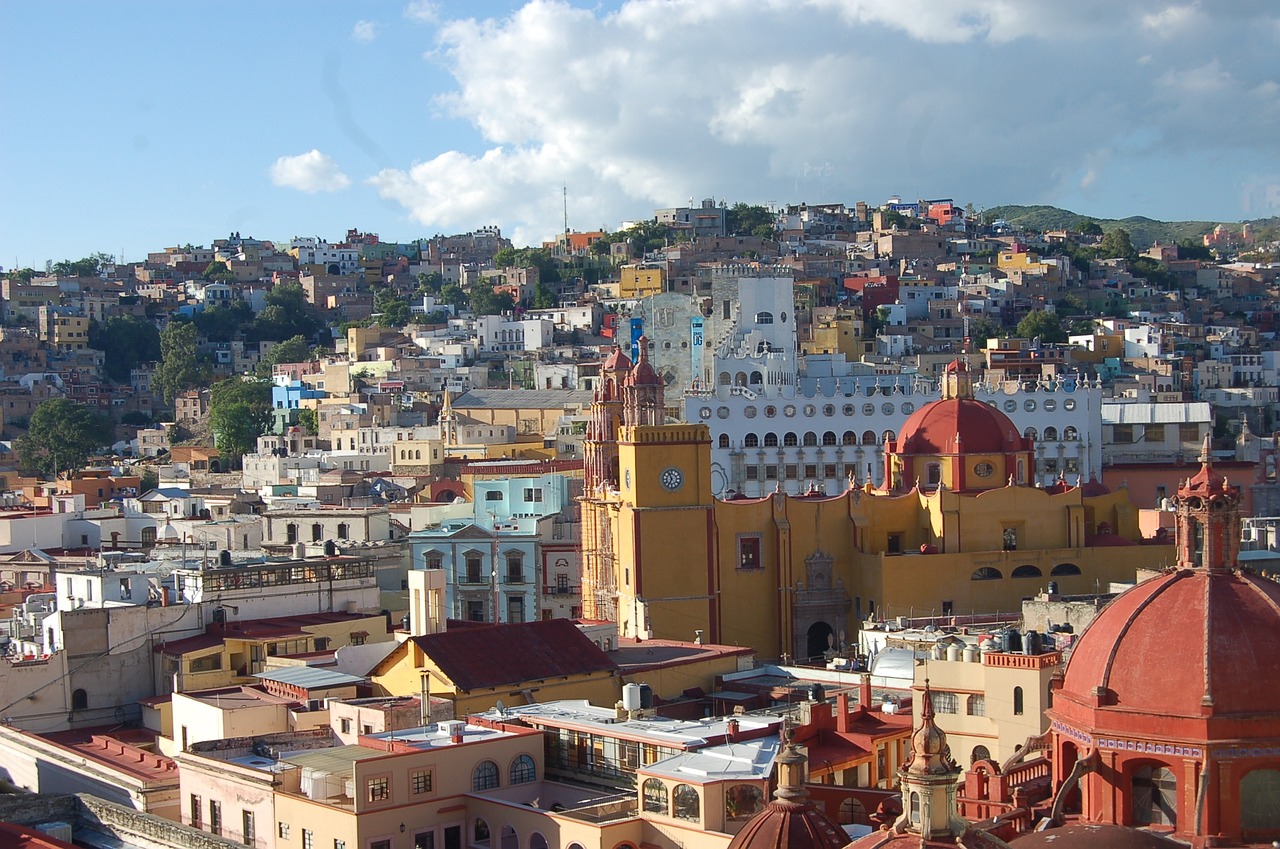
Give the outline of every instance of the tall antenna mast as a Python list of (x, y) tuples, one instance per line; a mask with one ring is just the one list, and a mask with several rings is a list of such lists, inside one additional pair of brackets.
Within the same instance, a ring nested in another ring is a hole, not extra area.
[(569, 229), (567, 211), (567, 184), (562, 187), (563, 192), (564, 224), (564, 231), (567, 235), (570, 232)]

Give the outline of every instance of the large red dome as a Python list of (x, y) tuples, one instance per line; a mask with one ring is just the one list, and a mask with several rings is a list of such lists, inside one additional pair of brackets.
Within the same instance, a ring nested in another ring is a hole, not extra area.
[[(923, 454), (930, 455), (956, 453), (1004, 453), (1025, 450), (1029, 447), (1015, 425), (1004, 413), (985, 403), (969, 398), (946, 398), (926, 404), (910, 416), (903, 425), (897, 445), (897, 453), (914, 455)], [(958, 447), (956, 442), (957, 434), (961, 439)]]
[(1093, 715), (1092, 730), (1101, 731), (1098, 720), (1110, 731), (1137, 730), (1130, 722), (1138, 715), (1205, 720), (1230, 717), (1280, 716), (1280, 603), (1280, 584), (1252, 574), (1185, 568), (1141, 583), (1113, 600), (1084, 632), (1071, 656), (1061, 689), (1054, 696), (1054, 713), (1070, 720), (1083, 720), (1082, 710)]

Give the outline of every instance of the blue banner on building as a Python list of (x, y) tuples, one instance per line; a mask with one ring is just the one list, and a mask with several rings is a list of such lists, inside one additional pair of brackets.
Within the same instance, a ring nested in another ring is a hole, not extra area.
[(691, 373), (695, 386), (701, 378), (703, 358), (704, 338), (704, 317), (700, 315), (691, 317), (691, 340), (690, 344), (691, 366)]
[(630, 318), (630, 355), (633, 362), (638, 359), (639, 349), (639, 343), (638, 341), (643, 334), (643, 319), (635, 317)]

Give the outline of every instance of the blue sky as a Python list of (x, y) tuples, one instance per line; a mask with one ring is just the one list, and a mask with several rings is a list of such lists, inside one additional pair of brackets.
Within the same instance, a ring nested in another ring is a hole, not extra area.
[(653, 209), (707, 197), (756, 203), (883, 201), (886, 197), (950, 197), (982, 207), (1005, 203), (1050, 203), (1101, 217), (1207, 218), (1229, 221), (1280, 214), (1280, 9), (1265, 2), (1202, 3), (1014, 0), (624, 0), (603, 4), (529, 2), (62, 2), (11, 0), (0, 5), (0, 111), (7, 127), (0, 150), (0, 266), (33, 266), (101, 251), (133, 260), (170, 244), (208, 243), (233, 231), (274, 241), (311, 234), (338, 241), (350, 226), (396, 241), (496, 224), (520, 244), (537, 243), (563, 226), (562, 186), (568, 187), (570, 227), (586, 230), (652, 215)]

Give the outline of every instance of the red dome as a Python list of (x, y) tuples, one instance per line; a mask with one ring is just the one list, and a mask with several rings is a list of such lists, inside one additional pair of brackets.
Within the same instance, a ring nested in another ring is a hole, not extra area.
[(1109, 728), (1093, 729), (1123, 731), (1134, 715), (1205, 719), (1235, 715), (1280, 714), (1280, 650), (1280, 584), (1253, 575), (1201, 569), (1180, 570), (1144, 582), (1115, 598), (1085, 630), (1071, 655), (1061, 690), (1055, 694), (1054, 713), (1076, 724), (1092, 711)]
[(627, 385), (635, 386), (652, 385), (664, 385), (664, 382), (650, 363), (648, 357), (648, 338), (642, 335), (638, 340), (639, 352), (637, 362), (626, 378)]
[(735, 835), (727, 849), (841, 849), (850, 842), (845, 831), (812, 803), (807, 801), (801, 803), (773, 800)]
[[(903, 425), (897, 447), (897, 454), (917, 455), (947, 454), (961, 451), (965, 453), (1003, 453), (1027, 450), (1031, 447), (1010, 419), (1000, 411), (985, 403), (968, 398), (948, 398), (926, 404), (910, 416)], [(955, 444), (957, 433), (960, 438), (960, 445)]]

